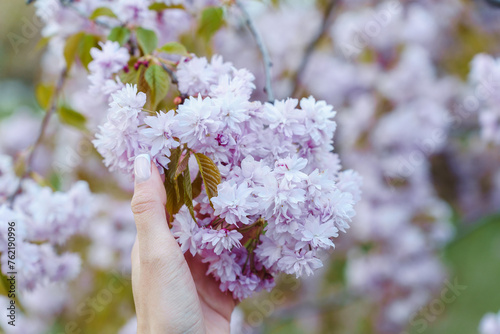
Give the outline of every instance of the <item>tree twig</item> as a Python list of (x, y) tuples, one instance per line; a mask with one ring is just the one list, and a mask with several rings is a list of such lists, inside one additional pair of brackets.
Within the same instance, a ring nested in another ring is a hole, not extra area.
[(337, 0), (330, 0), (327, 5), (323, 14), (322, 24), (321, 22), (320, 28), (317, 33), (305, 49), (304, 56), (293, 78), (293, 84), (294, 84), (291, 96), (295, 98), (297, 93), (298, 94), (300, 86), (299, 82), (301, 79), (308, 63), (315, 48), (325, 33), (328, 27), (329, 19), (334, 8)]
[(167, 67), (164, 63), (160, 61), (160, 63), (162, 67), (169, 75), (171, 79), (172, 84), (178, 85), (178, 80), (176, 75), (174, 71)]
[(67, 72), (65, 67), (58, 80), (54, 93), (52, 97), (50, 106), (49, 106), (41, 124), (39, 133), (37, 138), (35, 142), (31, 147), (28, 152), (25, 165), (24, 171), (19, 180), (18, 186), (13, 194), (9, 198), (8, 203), (11, 208), (16, 197), (20, 191), (22, 187), (22, 182), (31, 174), (34, 155), (35, 151), (42, 142), (50, 119), (55, 112), (57, 105), (58, 98), (61, 92)]
[(274, 102), (274, 97), (271, 80), (272, 82), (271, 71), (272, 63), (267, 49), (260, 34), (256, 28), (254, 23), (248, 12), (240, 0), (235, 0), (235, 4), (241, 11), (245, 19), (245, 22), (251, 33), (253, 35), (261, 54), (263, 58), (266, 79), (265, 88), (268, 97), (268, 101), (272, 103)]

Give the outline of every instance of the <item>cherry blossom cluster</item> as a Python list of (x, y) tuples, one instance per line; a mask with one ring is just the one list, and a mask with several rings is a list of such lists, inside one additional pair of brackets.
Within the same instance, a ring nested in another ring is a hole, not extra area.
[[(2, 228), (0, 232), (1, 266), (4, 274), (10, 272), (8, 247), (15, 247), (15, 268), (17, 272), (19, 288), (23, 290), (31, 290), (40, 285), (57, 282), (63, 282), (73, 279), (79, 273), (81, 261), (79, 255), (72, 253), (59, 253), (56, 247), (62, 245), (72, 236), (83, 232), (92, 214), (92, 198), (87, 184), (82, 181), (75, 183), (68, 192), (54, 192), (50, 188), (41, 186), (31, 179), (23, 179), (20, 191), (10, 206), (10, 196), (15, 192), (20, 181), (13, 170), (13, 162), (10, 156), (0, 155), (0, 184), (5, 185), (0, 196), (0, 216), (2, 220)], [(15, 241), (9, 238), (8, 222), (15, 222)]]
[[(353, 207), (360, 197), (360, 176), (352, 170), (342, 172), (338, 156), (331, 152), (336, 125), (332, 106), (311, 97), (300, 100), (290, 99), (263, 104), (250, 99), (254, 87), (252, 74), (244, 69), (237, 69), (216, 55), (210, 62), (205, 58), (192, 57), (181, 60), (177, 69), (180, 92), (188, 97), (174, 110), (152, 113), (142, 109), (146, 101), (146, 94), (137, 91), (137, 86), (128, 85), (112, 94), (107, 120), (100, 128), (94, 143), (109, 169), (131, 173), (134, 156), (147, 152), (161, 169), (167, 169), (172, 148), (184, 147), (190, 152), (203, 154), (212, 159), (222, 176), (217, 195), (210, 199), (204, 191), (195, 200), (196, 222), (186, 206), (173, 219), (173, 234), (177, 237), (183, 251), (201, 255), (209, 265), (208, 273), (219, 279), (221, 291), (231, 291), (236, 299), (244, 299), (260, 289), (273, 287), (273, 275), (281, 271), (298, 276), (309, 275), (323, 265), (317, 253), (334, 248), (333, 238), (346, 231), (355, 213)], [(193, 156), (190, 161), (192, 180), (196, 175), (196, 161)]]

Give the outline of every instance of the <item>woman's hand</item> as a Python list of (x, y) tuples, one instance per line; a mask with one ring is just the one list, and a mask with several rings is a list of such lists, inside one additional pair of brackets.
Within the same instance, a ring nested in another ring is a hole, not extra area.
[(166, 194), (161, 177), (155, 164), (152, 164), (148, 155), (138, 155), (135, 160), (135, 173), (136, 179), (132, 207), (137, 228), (137, 235), (132, 252), (132, 286), (138, 322), (138, 334), (183, 333), (211, 333), (216, 334), (229, 333), (231, 314), (235, 306), (232, 296), (221, 292), (216, 281), (205, 275), (208, 265), (201, 263), (198, 257), (192, 257), (188, 252), (185, 257), (180, 249), (167, 224), (165, 207), (166, 201)]

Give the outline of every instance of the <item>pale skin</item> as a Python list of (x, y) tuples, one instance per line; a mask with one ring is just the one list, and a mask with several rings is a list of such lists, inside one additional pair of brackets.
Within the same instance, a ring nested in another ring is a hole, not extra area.
[[(137, 229), (137, 235), (132, 252), (132, 285), (138, 323), (138, 334), (183, 333), (195, 333), (222, 334), (230, 332), (230, 317), (236, 303), (230, 294), (221, 292), (216, 281), (211, 277), (206, 276), (207, 266), (197, 257), (193, 258), (189, 252), (184, 255), (168, 227), (165, 208), (166, 194), (161, 177), (156, 166), (150, 163), (150, 175), (148, 179), (136, 177), (132, 208)], [(136, 176), (138, 167), (136, 162)]]

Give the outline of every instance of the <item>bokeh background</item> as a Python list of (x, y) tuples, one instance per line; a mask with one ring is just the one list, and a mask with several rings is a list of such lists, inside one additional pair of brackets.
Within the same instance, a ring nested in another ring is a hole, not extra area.
[[(336, 250), (327, 256), (327, 265), (311, 277), (301, 280), (286, 276), (281, 277), (275, 290), (242, 302), (233, 316), (233, 333), (479, 333), (479, 323), (486, 313), (500, 311), (500, 127), (500, 66), (493, 59), (500, 54), (500, 10), (495, 1), (436, 0), (396, 1), (341, 0), (281, 1), (247, 1), (248, 8), (269, 49), (273, 63), (273, 84), (277, 98), (313, 96), (333, 104), (338, 115), (335, 147), (345, 167), (357, 170), (364, 178), (363, 195), (350, 231), (336, 241)], [(134, 333), (134, 311), (130, 280), (129, 254), (136, 232), (129, 207), (132, 185), (127, 177), (108, 173), (90, 141), (100, 120), (99, 109), (85, 93), (85, 69), (75, 67), (65, 90), (66, 103), (85, 120), (84, 125), (63, 115), (53, 119), (33, 161), (37, 182), (56, 190), (68, 190), (78, 179), (87, 181), (96, 198), (92, 205), (93, 216), (84, 232), (57, 249), (79, 253), (82, 259), (80, 274), (68, 284), (43, 286), (20, 294), (21, 312), (19, 333), (83, 333)], [(18, 1), (1, 1), (0, 10), (0, 152), (19, 162), (36, 139), (44, 111), (37, 96), (43, 84), (56, 82), (63, 48), (47, 38), (50, 34), (36, 17), (35, 6)], [(221, 53), (225, 60), (256, 73), (257, 91), (262, 92), (264, 73), (259, 51), (230, 1), (205, 1), (169, 39), (179, 40), (199, 56)], [(200, 13), (206, 6), (224, 6), (224, 17), (209, 40), (199, 35)], [(71, 34), (71, 22), (54, 28), (57, 34)], [(2, 316), (0, 330), (12, 332)], [(264, 100), (266, 95), (259, 93), (254, 98)]]

